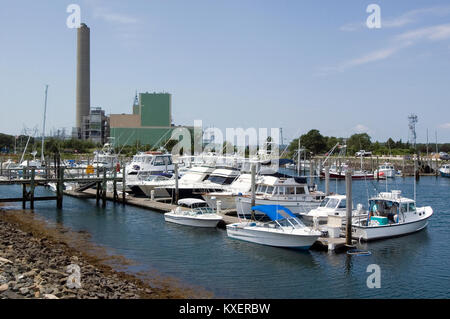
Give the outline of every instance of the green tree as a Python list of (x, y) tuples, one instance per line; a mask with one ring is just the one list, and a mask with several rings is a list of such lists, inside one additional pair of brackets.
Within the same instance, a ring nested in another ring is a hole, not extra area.
[(320, 134), (319, 130), (313, 129), (307, 133), (301, 136), (300, 139), (301, 144), (301, 148), (306, 148), (306, 150), (315, 154), (323, 153), (327, 151), (327, 142), (325, 137)]
[(359, 150), (372, 150), (371, 145), (372, 145), (370, 136), (366, 133), (362, 133), (358, 134), (353, 134), (347, 141), (347, 150), (349, 155), (355, 153)]

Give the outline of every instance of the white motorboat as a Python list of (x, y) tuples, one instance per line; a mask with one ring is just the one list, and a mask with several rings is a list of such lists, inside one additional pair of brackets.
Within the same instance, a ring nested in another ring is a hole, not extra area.
[(443, 164), (439, 170), (440, 173), (442, 177), (450, 177), (450, 164), (444, 164), (444, 166)]
[(230, 224), (226, 226), (227, 230), (227, 235), (232, 238), (259, 244), (278, 247), (301, 249), (309, 249), (321, 235), (321, 232), (307, 227), (287, 208), (279, 205), (260, 205), (251, 207), (252, 210), (260, 211), (269, 217), (272, 221), (268, 222), (261, 222), (247, 221), (239, 223)]
[[(255, 194), (255, 205), (281, 205), (287, 208), (295, 214), (305, 213), (319, 206), (326, 194), (317, 190), (315, 186), (309, 186), (306, 182), (306, 178), (296, 177), (290, 177), (288, 178), (272, 176), (265, 175), (262, 180), (258, 182), (257, 188)], [(238, 215), (244, 215), (251, 211), (251, 203), (252, 199), (250, 193), (236, 197), (236, 207)]]
[(221, 209), (232, 209), (236, 208), (235, 197), (247, 193), (251, 190), (251, 174), (247, 173), (243, 173), (236, 178), (228, 187), (224, 185), (224, 191), (214, 192), (209, 192), (202, 195), (203, 199), (207, 202), (210, 207), (217, 207), (217, 201), (221, 201)]
[[(327, 224), (329, 216), (337, 216), (343, 218), (343, 224), (345, 224), (346, 213), (346, 195), (341, 195), (336, 194), (334, 195), (330, 195), (325, 197), (318, 207), (306, 213), (300, 214), (302, 221), (307, 225), (313, 225), (315, 218), (320, 225)], [(367, 216), (367, 212), (362, 209), (362, 205), (358, 205), (358, 209), (352, 211), (352, 215), (355, 219), (355, 217), (363, 216)]]
[(133, 156), (132, 160), (126, 167), (126, 181), (127, 185), (131, 185), (138, 181), (146, 176), (153, 175), (159, 175), (172, 176), (174, 170), (174, 166), (172, 160), (172, 155), (168, 153), (165, 153), (157, 151), (150, 151), (148, 152), (142, 152), (137, 154)]
[(102, 149), (94, 152), (94, 157), (93, 161), (91, 165), (94, 167), (111, 169), (111, 168), (115, 167), (118, 163), (118, 155), (114, 153), (114, 149), (110, 143), (105, 143)]
[[(203, 166), (199, 166), (197, 167), (193, 167), (186, 172), (178, 181), (178, 190), (180, 199), (187, 198), (202, 198), (202, 194), (210, 192), (219, 192), (224, 190), (226, 186), (231, 184), (239, 174), (238, 170), (231, 168), (218, 168)], [(174, 180), (166, 186), (158, 186), (160, 187), (164, 187), (166, 191), (174, 197), (176, 188)]]
[(396, 173), (395, 167), (390, 163), (386, 162), (381, 165), (378, 168), (374, 173), (374, 177), (375, 175), (376, 177), (378, 172), (379, 176), (383, 176), (387, 178), (393, 178), (395, 177), (397, 172)]
[(171, 195), (163, 188), (158, 188), (161, 184), (174, 181), (173, 178), (169, 178), (165, 176), (161, 175), (151, 175), (143, 178), (134, 184), (129, 186), (134, 194), (140, 196), (138, 195), (149, 197), (151, 197), (152, 191), (154, 191), (154, 198), (163, 197), (168, 197)]
[(422, 207), (416, 207), (415, 201), (401, 196), (401, 191), (395, 190), (389, 192), (383, 192), (374, 197), (369, 200), (369, 211), (367, 215), (353, 222), (352, 227), (352, 238), (359, 239), (366, 241), (384, 238), (394, 237), (408, 234), (422, 230), (428, 225), (428, 220), (434, 212), (430, 206)]
[(181, 207), (177, 207), (176, 209), (164, 214), (165, 221), (183, 225), (198, 227), (205, 227), (214, 228), (223, 218), (215, 212), (212, 208), (208, 207), (208, 204), (204, 201), (199, 199), (191, 198), (186, 198), (178, 201), (178, 205), (179, 205), (188, 209), (183, 210)]

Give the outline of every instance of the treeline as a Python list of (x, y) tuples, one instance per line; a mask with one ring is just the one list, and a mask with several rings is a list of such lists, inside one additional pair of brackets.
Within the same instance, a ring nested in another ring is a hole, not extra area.
[[(91, 152), (95, 149), (102, 148), (101, 144), (90, 141), (86, 141), (75, 139), (64, 140), (52, 137), (45, 137), (44, 151), (45, 155), (48, 155), (56, 153), (87, 153)], [(41, 151), (41, 138), (35, 138), (24, 135), (16, 136), (4, 134), (0, 134), (0, 149), (1, 153), (6, 154), (14, 153), (15, 147), (17, 153), (22, 153), (28, 140), (26, 155), (36, 150), (39, 155)]]
[[(370, 151), (374, 155), (403, 155), (414, 154), (415, 150), (409, 142), (404, 143), (401, 139), (395, 142), (391, 137), (385, 142), (371, 141), (371, 137), (366, 133), (354, 134), (348, 138), (340, 138), (329, 136), (323, 136), (319, 130), (314, 129), (300, 136), (300, 148), (306, 150), (307, 155), (325, 155), (338, 143), (341, 145), (347, 145), (346, 152), (346, 156), (353, 156), (360, 150)], [(288, 153), (290, 157), (294, 156), (298, 148), (299, 142), (298, 144), (299, 138), (292, 140), (288, 147)], [(450, 143), (445, 144), (438, 144), (438, 148), (439, 152), (450, 152)], [(427, 152), (427, 144), (417, 144), (417, 151), (423, 154)], [(436, 148), (435, 144), (428, 144), (428, 152), (430, 153), (434, 152)], [(338, 148), (334, 154), (340, 153), (339, 152)]]

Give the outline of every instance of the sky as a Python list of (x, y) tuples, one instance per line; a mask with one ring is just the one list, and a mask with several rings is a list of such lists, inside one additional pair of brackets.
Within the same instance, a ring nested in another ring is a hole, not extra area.
[[(353, 134), (367, 132), (374, 140), (385, 141), (389, 138), (408, 140), (408, 114), (418, 115), (417, 142), (426, 142), (428, 133), (430, 141), (450, 142), (450, 2), (442, 0), (351, 1), (263, 0), (155, 0), (143, 1), (87, 0), (1, 1), (0, 16), (0, 133), (19, 134), (24, 128), (42, 130), (45, 85), (49, 84), (46, 129), (46, 134), (64, 127), (69, 131), (75, 123), (76, 51), (76, 30), (66, 27), (69, 4), (79, 4), (82, 19), (91, 29), (91, 106), (104, 108), (107, 113), (131, 113), (135, 92), (168, 92), (172, 94), (172, 114), (175, 125), (193, 125), (194, 120), (202, 120), (204, 127), (216, 126), (225, 132), (225, 128), (282, 128), (285, 142), (316, 128), (326, 136), (348, 137)], [(371, 14), (365, 11), (369, 4), (380, 5), (381, 28), (367, 28), (366, 21)]]

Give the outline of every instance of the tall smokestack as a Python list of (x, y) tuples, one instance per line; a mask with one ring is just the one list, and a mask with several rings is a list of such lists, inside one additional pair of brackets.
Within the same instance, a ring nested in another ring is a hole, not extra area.
[[(76, 126), (80, 133), (83, 121), (83, 116), (88, 116), (90, 113), (90, 30), (85, 23), (81, 23), (81, 24), (77, 31), (77, 72), (76, 95)], [(85, 137), (78, 135), (83, 139)]]

